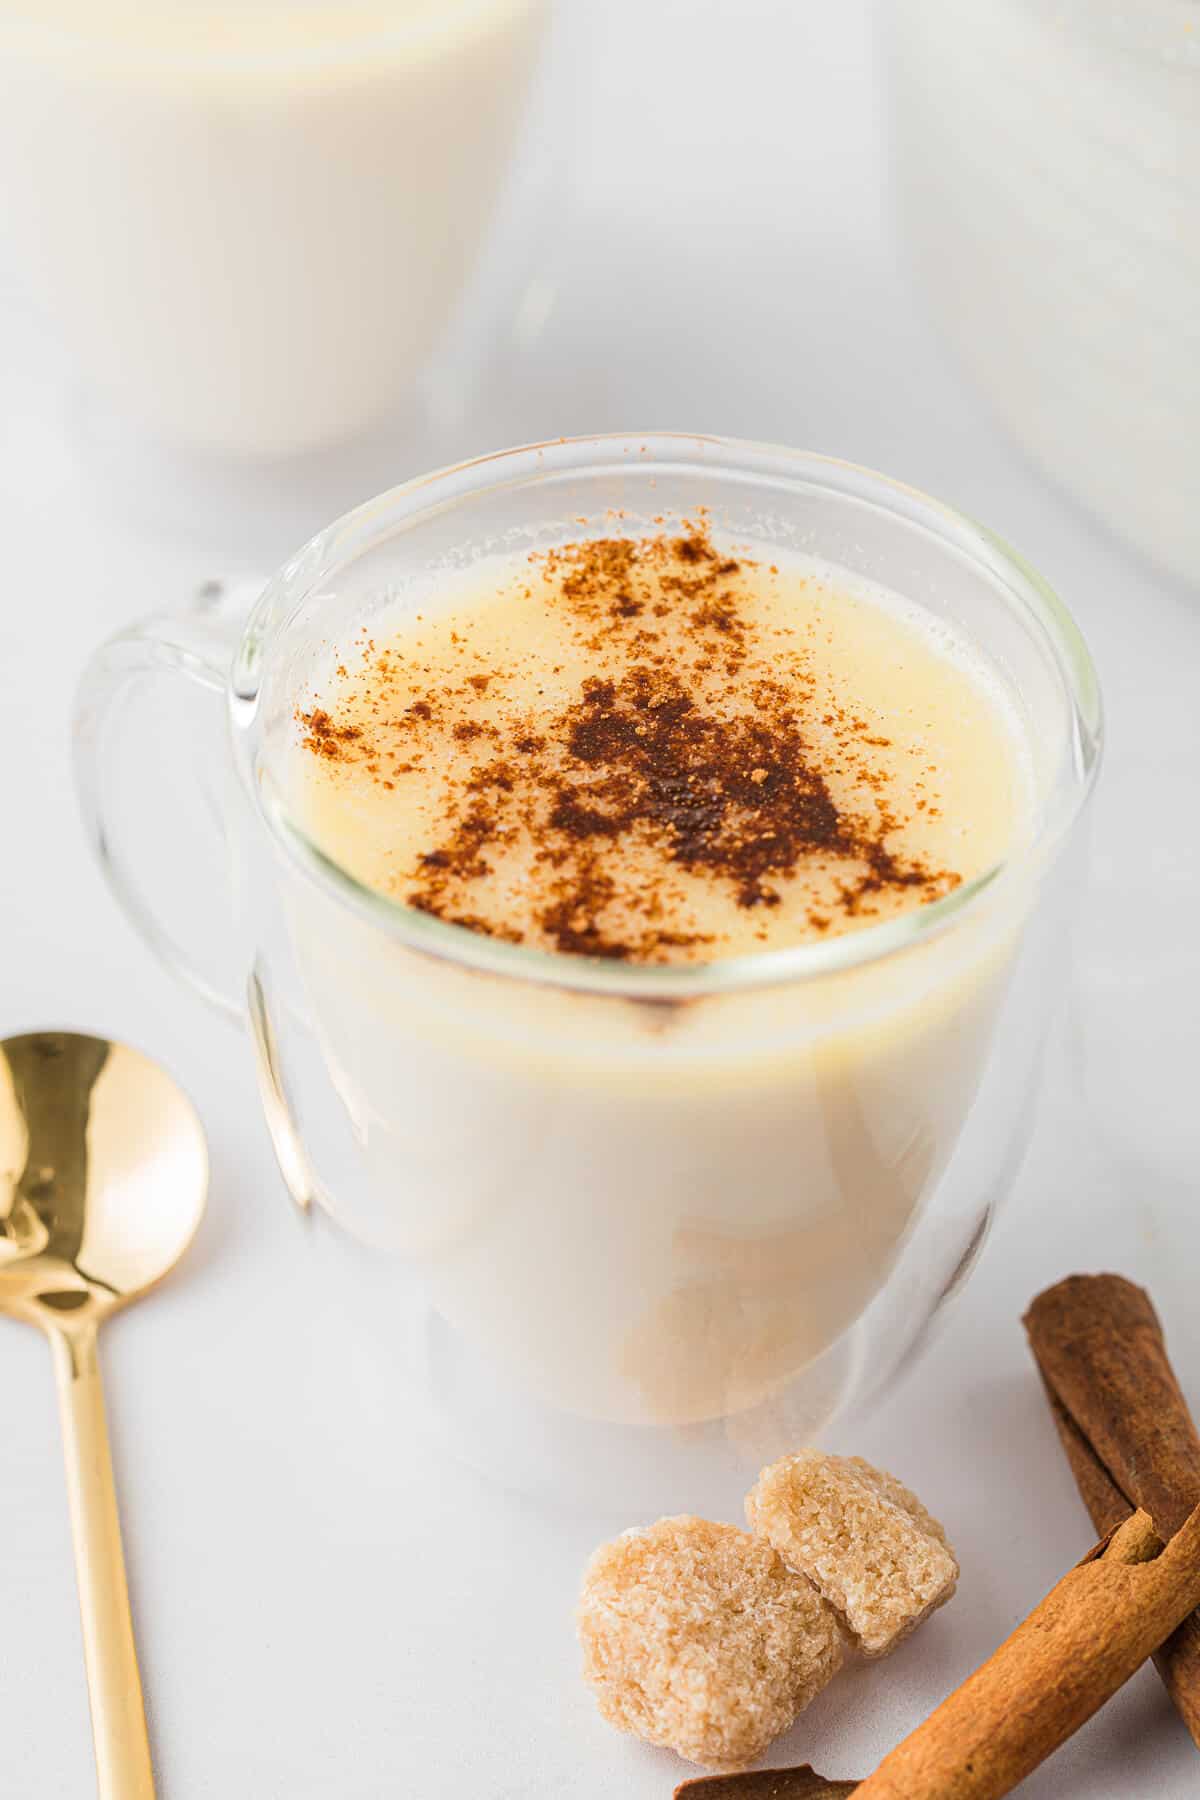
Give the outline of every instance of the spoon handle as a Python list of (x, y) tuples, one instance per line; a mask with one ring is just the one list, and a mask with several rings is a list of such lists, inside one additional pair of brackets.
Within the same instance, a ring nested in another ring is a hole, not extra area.
[(154, 1800), (153, 1777), (127, 1587), (94, 1323), (83, 1319), (69, 1327), (50, 1329), (59, 1399), (97, 1773), (99, 1800)]

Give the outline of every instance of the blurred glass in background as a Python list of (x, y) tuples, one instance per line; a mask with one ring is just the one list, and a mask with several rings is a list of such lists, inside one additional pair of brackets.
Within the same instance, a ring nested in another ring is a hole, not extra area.
[(1200, 584), (1200, 3), (1186, 0), (895, 0), (893, 23), (897, 157), (904, 222), (941, 323), (1002, 419), (1042, 467), (1160, 566)]
[(344, 445), (453, 410), (483, 338), (518, 308), (531, 273), (530, 217), (553, 150), (540, 106), (551, 0), (0, 0), (0, 242), (18, 280), (72, 353), (104, 431), (128, 432), (160, 449), (264, 464)]

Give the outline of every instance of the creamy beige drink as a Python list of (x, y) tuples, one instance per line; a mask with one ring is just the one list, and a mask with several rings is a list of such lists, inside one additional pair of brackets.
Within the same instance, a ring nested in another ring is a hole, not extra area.
[(806, 567), (718, 549), (702, 531), (683, 536), (593, 541), (475, 575), (400, 624), (393, 637), (352, 643), (321, 694), (300, 715), (302, 745), (313, 754), (303, 786), (307, 826), (326, 852), (367, 886), (459, 925), (534, 948), (645, 962), (706, 961), (848, 932), (934, 900), (1003, 859), (1019, 823), (1023, 785), (1011, 725), (960, 649), (932, 640), (914, 612), (889, 608)]
[(406, 1253), (444, 1317), (553, 1404), (609, 1420), (686, 1422), (736, 1412), (766, 1399), (839, 1339), (877, 1292), (954, 1146), (979, 1078), (1009, 948), (1004, 931), (985, 922), (807, 983), (653, 1002), (603, 1000), (553, 985), (553, 961), (696, 966), (833, 941), (929, 905), (1002, 862), (1028, 829), (1030, 783), (1015, 714), (983, 658), (918, 606), (795, 556), (712, 537), (702, 521), (488, 561), (409, 590), (358, 634), (327, 646), (295, 708), (289, 811), (323, 852), (372, 891), (489, 939), (548, 953), (551, 977), (517, 985), (406, 950), (312, 897), (293, 901), (291, 928), (324, 1056), (373, 1176), (371, 1210), (334, 1211), (355, 1234)]

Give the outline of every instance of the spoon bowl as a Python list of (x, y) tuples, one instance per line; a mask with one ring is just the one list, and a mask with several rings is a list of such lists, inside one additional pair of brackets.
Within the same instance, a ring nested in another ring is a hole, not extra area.
[(108, 1314), (140, 1296), (168, 1273), (189, 1246), (203, 1215), (208, 1173), (204, 1134), (192, 1106), (162, 1069), (139, 1053), (108, 1040), (64, 1032), (36, 1032), (0, 1041), (0, 1311), (42, 1328), (51, 1343), (58, 1382), (100, 1800), (153, 1800), (153, 1778), (127, 1589), (96, 1347), (97, 1326)]
[(0, 1041), (0, 1310), (31, 1315), (45, 1307), (59, 1316), (85, 1308), (101, 1314), (135, 1299), (167, 1274), (187, 1249), (202, 1219), (207, 1185), (207, 1156), (204, 1134), (191, 1104), (162, 1069), (134, 1050), (102, 1039), (64, 1032), (37, 1032)]

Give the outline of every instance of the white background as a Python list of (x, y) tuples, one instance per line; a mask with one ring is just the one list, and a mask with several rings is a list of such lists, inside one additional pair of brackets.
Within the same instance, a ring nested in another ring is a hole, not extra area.
[[(1031, 1368), (1018, 1318), (1035, 1290), (1073, 1269), (1115, 1267), (1151, 1287), (1184, 1383), (1200, 1404), (1200, 1319), (1196, 1295), (1200, 954), (1197, 950), (1200, 603), (1159, 580), (1029, 469), (947, 362), (907, 276), (887, 198), (886, 116), (864, 0), (578, 0), (568, 13), (588, 91), (576, 108), (571, 200), (554, 226), (556, 301), (536, 356), (495, 383), (460, 433), (463, 451), (566, 432), (663, 427), (736, 433), (836, 452), (906, 478), (989, 522), (1024, 551), (1074, 607), (1099, 660), (1111, 720), (1087, 916), (1078, 934), (1076, 996), (1054, 1044), (1034, 1148), (967, 1298), (913, 1373), (847, 1446), (898, 1470), (946, 1521), (965, 1569), (958, 1599), (887, 1664), (848, 1674), (812, 1707), (774, 1757), (860, 1775), (991, 1649), (1090, 1541)], [(228, 546), (129, 523), (78, 469), (71, 385), (29, 317), (4, 303), (5, 399), (0, 411), (0, 794), (0, 1030), (61, 1023), (130, 1039), (164, 1058), (196, 1098), (212, 1138), (214, 1186), (199, 1245), (175, 1283), (108, 1330), (107, 1371), (132, 1583), (161, 1792), (166, 1800), (578, 1799), (667, 1797), (684, 1768), (602, 1726), (578, 1678), (571, 1615), (581, 1563), (614, 1522), (541, 1512), (434, 1458), (396, 1416), (369, 1413), (311, 1310), (315, 1279), (257, 1117), (248, 1049), (155, 967), (117, 914), (85, 852), (67, 776), (69, 695), (88, 647), (131, 615), (178, 600), (228, 564)], [(0, 1324), (0, 1789), (8, 1800), (75, 1800), (92, 1790), (88, 1720), (49, 1359), (33, 1334)], [(1153, 1674), (1145, 1672), (1022, 1792), (1062, 1800), (1180, 1799), (1200, 1792), (1200, 1762)]]

